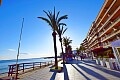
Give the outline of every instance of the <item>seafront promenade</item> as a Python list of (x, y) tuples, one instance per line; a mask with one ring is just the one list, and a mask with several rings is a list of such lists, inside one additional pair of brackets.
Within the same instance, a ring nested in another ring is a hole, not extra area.
[(65, 65), (61, 64), (61, 60), (59, 63), (59, 66), (63, 66), (63, 71), (59, 73), (54, 71), (50, 71), (50, 68), (51, 66), (46, 67), (41, 69), (32, 71), (21, 75), (19, 76), (19, 80), (120, 80), (120, 71), (112, 70), (105, 67), (99, 66), (101, 65), (97, 65), (96, 66), (95, 61), (96, 60), (86, 59), (82, 61), (79, 59), (77, 60), (70, 61), (66, 64)]

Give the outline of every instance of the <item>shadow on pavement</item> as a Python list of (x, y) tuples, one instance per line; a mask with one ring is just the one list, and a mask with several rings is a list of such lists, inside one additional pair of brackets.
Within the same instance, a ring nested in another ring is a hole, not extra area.
[(54, 72), (51, 77), (50, 80), (55, 80), (55, 79), (57, 72)]
[(113, 71), (105, 69), (106, 68), (101, 68), (100, 66), (98, 67), (91, 65), (87, 63), (82, 63), (88, 66), (90, 66), (102, 71), (106, 73), (117, 77), (120, 78), (120, 72)]
[[(68, 72), (65, 64), (63, 66), (63, 71), (61, 72), (64, 72), (64, 80), (69, 80)], [(56, 74), (59, 72), (55, 71), (51, 71), (54, 72), (51, 77), (50, 80), (55, 80)]]
[(80, 61), (82, 62), (94, 64), (96, 64), (96, 61), (94, 60), (85, 59), (85, 60)]
[(77, 64), (77, 66), (83, 70), (90, 75), (95, 77), (101, 80), (107, 80), (105, 77), (100, 74), (99, 74), (92, 70), (83, 66)]
[(92, 80), (90, 79), (85, 75), (78, 69), (73, 65), (71, 64), (78, 72), (84, 76), (87, 80)]
[(64, 80), (69, 80), (68, 72), (65, 64), (63, 64), (63, 68), (64, 74)]
[(74, 60), (67, 61), (66, 64), (77, 64), (82, 62), (80, 60), (72, 59)]

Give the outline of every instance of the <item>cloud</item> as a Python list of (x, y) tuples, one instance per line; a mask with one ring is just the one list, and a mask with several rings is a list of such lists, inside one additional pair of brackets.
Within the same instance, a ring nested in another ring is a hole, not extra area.
[(13, 49), (8, 49), (8, 51), (16, 52), (15, 51), (17, 50)]
[(31, 53), (19, 53), (22, 54), (27, 55)]

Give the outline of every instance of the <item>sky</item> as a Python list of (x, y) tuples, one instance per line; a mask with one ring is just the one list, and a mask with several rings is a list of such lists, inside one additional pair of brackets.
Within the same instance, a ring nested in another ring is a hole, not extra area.
[[(67, 24), (68, 25), (64, 28), (68, 28), (64, 35), (63, 36), (71, 37), (69, 38), (72, 40), (73, 40), (71, 45), (73, 50), (80, 46), (80, 43), (84, 40), (91, 25), (97, 16), (104, 2), (104, 0), (2, 0), (2, 4), (0, 7), (0, 60), (3, 59), (16, 59), (18, 48), (18, 44), (20, 36), (20, 30), (22, 25), (22, 21), (24, 17), (24, 24), (22, 37), (21, 42), (20, 53), (19, 57), (20, 59), (31, 58), (36, 58), (48, 56), (54, 56), (53, 39), (52, 34), (52, 30), (50, 26), (44, 21), (37, 18), (38, 17), (40, 16), (45, 17), (47, 18), (46, 14), (42, 11), (44, 10), (46, 11), (50, 10), (53, 11), (53, 10), (55, 6), (56, 12), (60, 11), (60, 15), (58, 16), (68, 15), (68, 19), (61, 21), (63, 22)], [(58, 56), (61, 51), (58, 35), (57, 36), (57, 46)]]

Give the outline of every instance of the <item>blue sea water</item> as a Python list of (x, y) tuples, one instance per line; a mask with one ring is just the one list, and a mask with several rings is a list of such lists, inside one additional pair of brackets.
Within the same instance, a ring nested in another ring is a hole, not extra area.
[[(14, 60), (0, 60), (0, 74), (3, 73), (8, 72), (8, 65), (15, 64), (16, 64), (16, 59), (12, 59)], [(36, 62), (44, 62), (54, 60), (53, 58), (45, 58), (47, 59), (41, 58), (33, 58), (29, 59), (20, 59), (19, 58), (18, 63), (23, 63)]]

